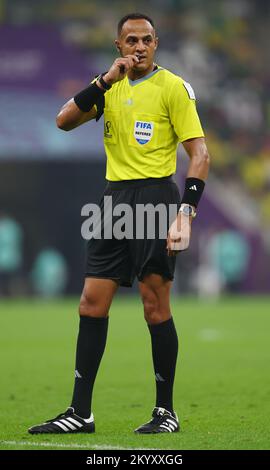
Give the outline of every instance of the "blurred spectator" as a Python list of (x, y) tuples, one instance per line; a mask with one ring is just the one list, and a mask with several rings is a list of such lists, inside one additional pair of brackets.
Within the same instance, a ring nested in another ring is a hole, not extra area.
[(217, 273), (218, 278), (222, 280), (222, 283), (227, 291), (231, 292), (235, 292), (239, 291), (241, 287), (241, 282), (245, 279), (250, 257), (250, 250), (248, 242), (242, 234), (235, 230), (223, 230), (212, 235), (207, 244), (206, 249), (206, 256), (208, 260), (208, 263), (212, 270), (212, 271)]
[(64, 293), (68, 279), (68, 270), (66, 262), (62, 254), (52, 248), (48, 248), (41, 251), (36, 258), (31, 274), (31, 278), (34, 292), (44, 297), (52, 297), (60, 295)]
[(23, 233), (22, 229), (18, 222), (16, 221), (8, 215), (2, 214), (0, 212), (0, 295), (18, 295), (21, 291), (20, 280), (21, 268), (22, 270), (23, 256), (22, 249)]

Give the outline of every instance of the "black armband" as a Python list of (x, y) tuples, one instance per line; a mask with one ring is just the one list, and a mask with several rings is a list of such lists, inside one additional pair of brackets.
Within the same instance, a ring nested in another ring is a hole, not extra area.
[(197, 178), (191, 177), (187, 177), (185, 183), (185, 188), (181, 203), (184, 203), (197, 207), (199, 203), (201, 197), (205, 186), (205, 182), (202, 180)]
[(103, 90), (96, 85), (96, 83), (93, 83), (83, 90), (74, 96), (74, 101), (80, 110), (84, 112), (89, 112), (94, 105), (97, 105), (101, 98), (104, 96), (105, 90)]

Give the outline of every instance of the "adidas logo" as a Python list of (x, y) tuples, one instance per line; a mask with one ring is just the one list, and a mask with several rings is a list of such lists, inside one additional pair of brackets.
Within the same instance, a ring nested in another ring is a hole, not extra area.
[(78, 370), (75, 370), (75, 378), (82, 378), (82, 377)]
[(173, 419), (168, 418), (159, 426), (162, 428), (168, 431), (169, 432), (173, 432), (177, 430), (178, 428), (178, 423)]
[(165, 382), (165, 379), (158, 373), (155, 374), (156, 381)]
[(194, 185), (189, 188), (189, 189), (197, 191), (197, 189), (196, 185)]

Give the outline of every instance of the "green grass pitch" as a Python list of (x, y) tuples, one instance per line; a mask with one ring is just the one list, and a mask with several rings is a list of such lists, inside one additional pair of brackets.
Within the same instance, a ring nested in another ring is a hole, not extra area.
[(269, 298), (257, 297), (225, 298), (216, 303), (187, 298), (172, 300), (172, 310), (179, 335), (180, 351), (178, 361), (174, 395), (175, 407), (181, 421), (182, 429), (181, 433), (146, 436), (135, 435), (132, 430), (149, 419), (154, 404), (155, 386), (153, 375), (149, 333), (143, 318), (142, 308), (138, 297), (123, 297), (117, 296), (111, 309), (108, 342), (95, 387), (93, 407), (96, 425), (96, 434), (90, 435), (31, 436), (27, 431), (28, 427), (53, 417), (62, 411), (70, 404), (73, 382), (75, 348), (78, 328), (77, 299), (47, 301), (35, 300), (0, 300), (1, 374), (0, 400), (1, 406), (0, 449), (165, 449), (270, 449), (270, 362), (269, 333), (270, 329)]

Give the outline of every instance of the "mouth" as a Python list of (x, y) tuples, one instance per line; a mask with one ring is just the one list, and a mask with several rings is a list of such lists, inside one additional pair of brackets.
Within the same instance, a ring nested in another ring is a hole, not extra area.
[(146, 57), (146, 56), (136, 54), (136, 56), (139, 60), (139, 64), (140, 63), (147, 58)]

